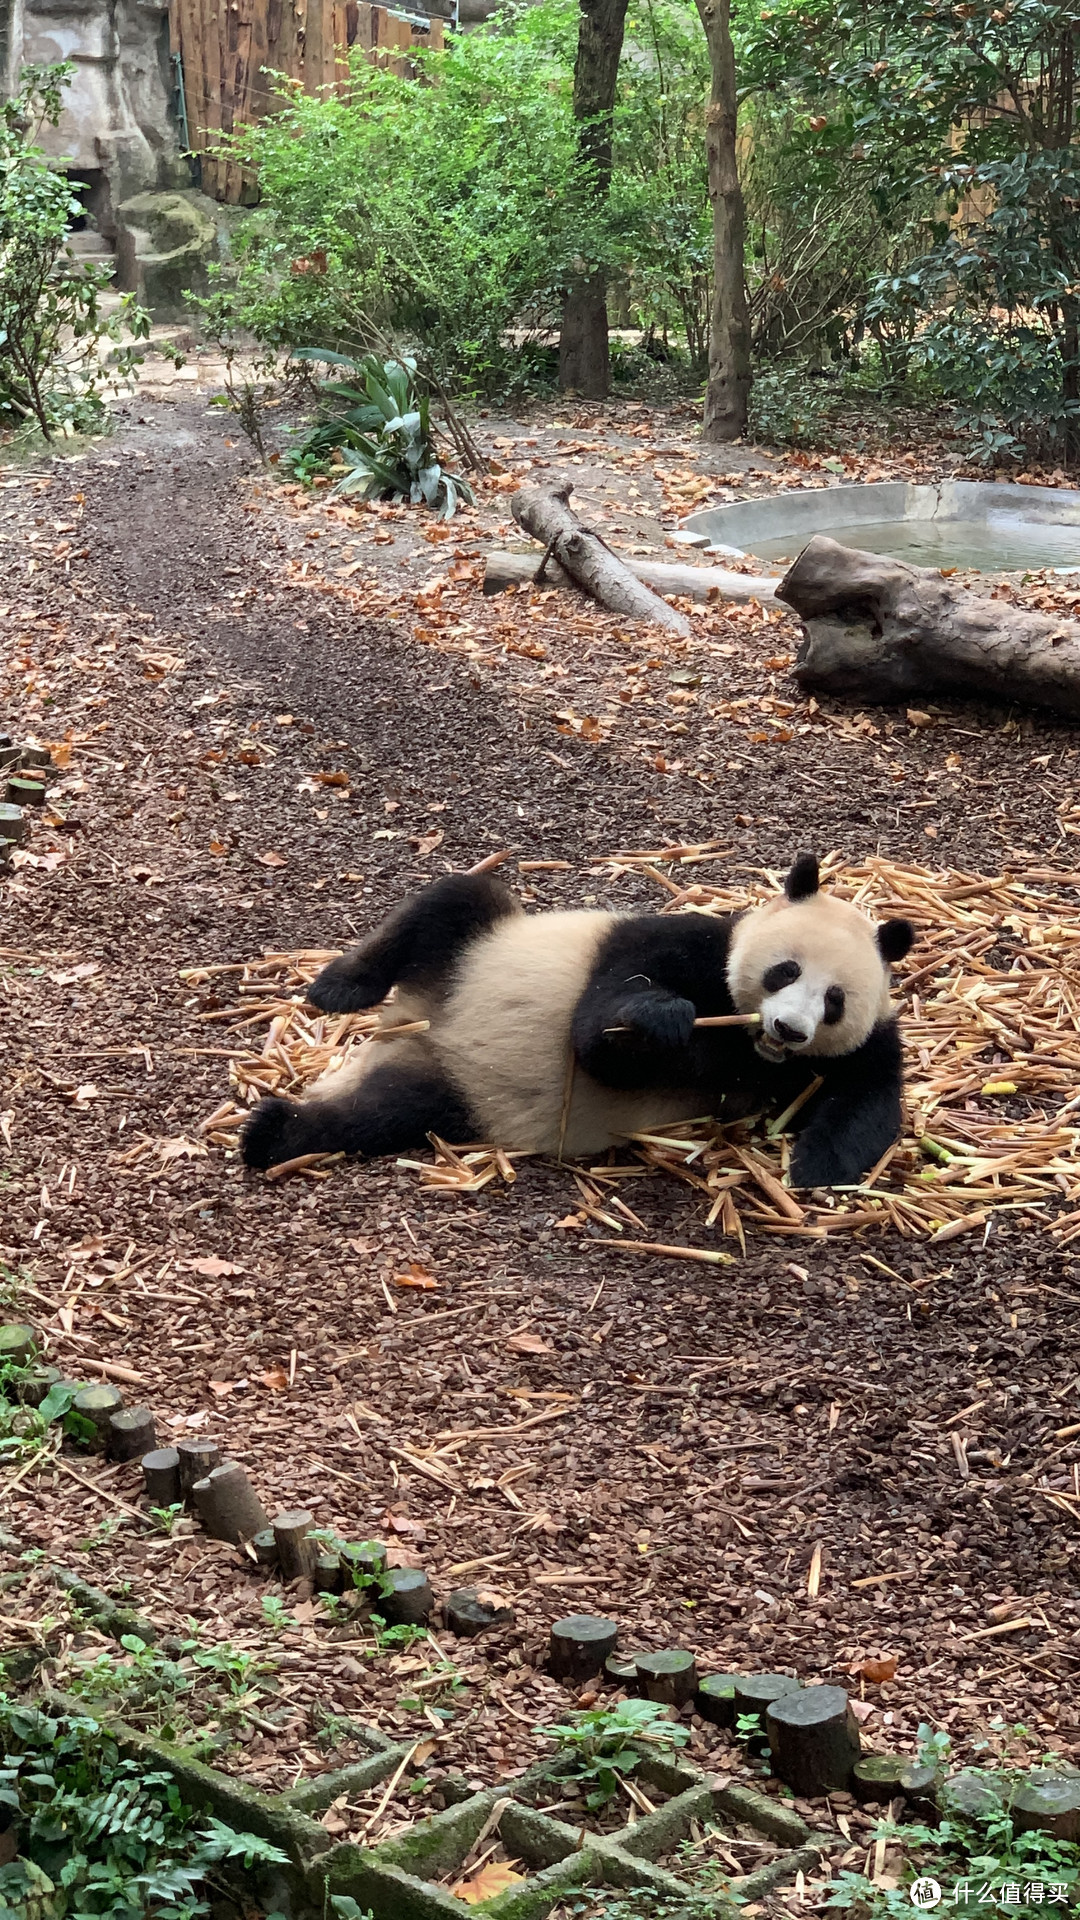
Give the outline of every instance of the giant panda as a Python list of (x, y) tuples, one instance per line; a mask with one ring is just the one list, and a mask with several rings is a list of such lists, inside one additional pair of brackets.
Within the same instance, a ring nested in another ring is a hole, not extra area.
[[(914, 936), (909, 922), (892, 918), (876, 928), (856, 907), (820, 891), (817, 857), (802, 853), (791, 867), (782, 892), (753, 909), (723, 919), (696, 912), (623, 916), (602, 911), (527, 913), (493, 875), (450, 875), (405, 901), (364, 943), (327, 965), (308, 990), (309, 1001), (330, 1013), (377, 1007), (396, 988), (393, 1004), (381, 1010), (384, 1027), (427, 1021), (428, 1030), (363, 1046), (358, 1056), (321, 1078), (302, 1101), (264, 1099), (247, 1120), (241, 1148), (247, 1165), (260, 1169), (312, 1151), (385, 1156), (422, 1143), (430, 1133), (452, 1142), (482, 1139), (509, 1150), (574, 1157), (602, 1152), (632, 1134), (710, 1113), (720, 1122), (786, 1109), (818, 1075), (824, 1084), (798, 1110), (790, 1179), (801, 1188), (857, 1183), (893, 1142), (900, 1128), (901, 1045), (890, 998), (890, 965), (908, 953)], [(698, 1016), (759, 1014), (755, 1026), (695, 1027)]]

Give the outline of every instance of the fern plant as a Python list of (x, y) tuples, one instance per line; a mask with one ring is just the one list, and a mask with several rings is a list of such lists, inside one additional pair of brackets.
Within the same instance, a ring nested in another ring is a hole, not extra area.
[(0, 1697), (0, 1804), (19, 1828), (20, 1857), (0, 1868), (0, 1914), (14, 1913), (24, 1920), (72, 1920), (92, 1915), (104, 1920), (149, 1920), (166, 1908), (175, 1920), (191, 1920), (210, 1911), (204, 1892), (208, 1876), (219, 1863), (236, 1860), (245, 1867), (287, 1864), (287, 1855), (258, 1836), (237, 1833), (215, 1819), (200, 1825), (196, 1814), (184, 1804), (174, 1776), (126, 1758), (97, 1721), (72, 1715), (55, 1718)]
[(431, 428), (429, 396), (418, 389), (415, 361), (407, 356), (382, 360), (372, 352), (358, 358), (324, 349), (299, 349), (293, 358), (339, 366), (357, 378), (358, 385), (346, 380), (323, 381), (321, 389), (329, 406), (340, 409), (316, 426), (289, 460), (293, 471), (308, 475), (314, 462), (338, 452), (347, 470), (332, 491), (337, 495), (396, 500), (418, 505), (422, 502), (446, 518), (452, 517), (460, 501), (474, 504), (474, 493), (465, 478), (444, 471)]

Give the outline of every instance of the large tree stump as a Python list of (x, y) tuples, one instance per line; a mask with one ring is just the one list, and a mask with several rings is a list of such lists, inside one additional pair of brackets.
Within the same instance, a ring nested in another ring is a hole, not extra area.
[[(620, 555), (623, 564), (634, 577), (661, 594), (675, 595), (703, 603), (713, 601), (773, 603), (778, 578), (743, 575), (724, 568), (631, 559)], [(486, 556), (483, 591), (487, 597), (534, 581), (542, 556), (534, 552), (496, 550)], [(571, 588), (577, 582), (552, 558), (547, 562), (542, 585)]]
[(554, 491), (532, 486), (520, 489), (512, 498), (511, 511), (516, 521), (541, 544), (585, 592), (611, 611), (654, 624), (685, 639), (692, 632), (689, 621), (650, 590), (596, 534), (582, 526), (568, 505), (572, 487), (568, 484)]
[(776, 595), (799, 615), (807, 628), (793, 671), (802, 689), (885, 703), (945, 689), (1046, 708), (1076, 717), (1080, 714), (1080, 624), (975, 595), (940, 572), (846, 547), (822, 535), (811, 540), (779, 583)]
[(839, 1687), (817, 1686), (788, 1691), (772, 1702), (765, 1719), (773, 1772), (799, 1796), (810, 1797), (848, 1788), (861, 1747), (857, 1723), (846, 1692)]

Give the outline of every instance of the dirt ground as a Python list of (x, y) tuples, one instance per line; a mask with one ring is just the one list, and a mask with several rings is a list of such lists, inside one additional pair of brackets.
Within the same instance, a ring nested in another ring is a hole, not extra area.
[[(275, 1659), (287, 1708), (247, 1722), (218, 1762), (278, 1788), (349, 1753), (346, 1735), (315, 1744), (320, 1715), (352, 1716), (417, 1740), (422, 1781), (454, 1768), (482, 1781), (515, 1771), (538, 1751), (533, 1729), (573, 1703), (538, 1667), (550, 1620), (573, 1610), (611, 1614), (628, 1646), (690, 1646), (716, 1670), (789, 1670), (854, 1686), (867, 1746), (913, 1750), (920, 1721), (948, 1728), (960, 1752), (1020, 1721), (1019, 1750), (1080, 1755), (1077, 1530), (1036, 1484), (1080, 1462), (1079, 1271), (1071, 1252), (1004, 1224), (984, 1251), (884, 1240), (751, 1246), (737, 1266), (718, 1270), (605, 1250), (602, 1226), (561, 1226), (578, 1199), (568, 1170), (524, 1162), (514, 1187), (441, 1196), (389, 1162), (269, 1185), (202, 1141), (198, 1127), (228, 1096), (228, 993), (179, 975), (277, 949), (339, 947), (424, 880), (508, 849), (507, 875), (534, 904), (660, 905), (656, 882), (605, 862), (615, 850), (712, 841), (730, 874), (781, 870), (802, 847), (993, 873), (1016, 851), (1068, 871), (1067, 813), (1080, 802), (1074, 728), (956, 701), (918, 715), (806, 704), (788, 675), (798, 631), (784, 613), (700, 608), (688, 643), (633, 630), (562, 593), (481, 599), (482, 552), (509, 532), (507, 495), (524, 475), (572, 475), (580, 507), (625, 547), (660, 550), (683, 512), (707, 498), (829, 480), (826, 465), (737, 449), (702, 458), (687, 414), (597, 408), (478, 422), (502, 471), (449, 529), (390, 508), (357, 511), (292, 491), (254, 467), (227, 420), (187, 398), (133, 402), (115, 435), (80, 458), (0, 474), (0, 729), (63, 745), (50, 809), (16, 870), (0, 878), (0, 1245), (12, 1309), (45, 1329), (50, 1357), (72, 1374), (96, 1358), (133, 1371), (127, 1398), (154, 1408), (160, 1440), (210, 1434), (248, 1468), (269, 1510), (304, 1506), (348, 1538), (387, 1537), (403, 1564), (424, 1563), (440, 1596), (466, 1580), (491, 1586), (515, 1609), (515, 1623), (473, 1643), (439, 1637), (460, 1678), (425, 1707), (415, 1653), (371, 1657), (307, 1597), (283, 1596), (290, 1620), (272, 1629), (261, 1601), (281, 1590), (198, 1532), (153, 1533), (130, 1513), (139, 1471), (80, 1461), (8, 1488), (4, 1525), (47, 1558), (7, 1594), (9, 1638), (33, 1640), (46, 1611), (63, 1618), (46, 1571), (53, 1559), (134, 1600), (163, 1629)], [(698, 1196), (646, 1172), (623, 1191), (656, 1242), (703, 1243)], [(58, 1674), (104, 1644), (60, 1627)], [(977, 1461), (962, 1479), (950, 1437), (959, 1416)], [(859, 1680), (862, 1661), (897, 1654), (894, 1681)], [(435, 1275), (433, 1292), (394, 1284), (411, 1262)], [(1063, 587), (1035, 583), (1028, 596), (1067, 606)], [(702, 1756), (725, 1737), (695, 1730)]]

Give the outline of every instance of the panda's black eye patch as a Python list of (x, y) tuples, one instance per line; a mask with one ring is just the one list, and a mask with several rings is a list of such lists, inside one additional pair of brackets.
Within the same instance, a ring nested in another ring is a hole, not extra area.
[(842, 1019), (845, 1011), (845, 994), (842, 987), (834, 985), (827, 989), (824, 998), (824, 1007), (823, 1024), (827, 1026), (837, 1025)]
[(771, 966), (763, 975), (762, 984), (766, 993), (772, 993), (792, 984), (801, 977), (801, 967), (793, 960), (788, 960)]

